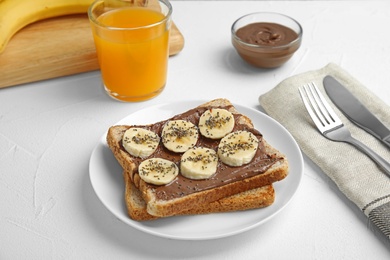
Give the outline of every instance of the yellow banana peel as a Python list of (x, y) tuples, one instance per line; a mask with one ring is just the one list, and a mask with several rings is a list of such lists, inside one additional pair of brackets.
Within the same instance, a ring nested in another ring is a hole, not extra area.
[(88, 7), (94, 0), (0, 0), (0, 54), (4, 51), (11, 38), (22, 28), (34, 22), (49, 18), (72, 14), (83, 13), (87, 13)]

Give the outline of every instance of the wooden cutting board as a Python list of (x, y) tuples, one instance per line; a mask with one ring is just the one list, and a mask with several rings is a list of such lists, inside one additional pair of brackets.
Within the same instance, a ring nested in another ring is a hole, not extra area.
[[(53, 18), (37, 22), (24, 28), (15, 35), (6, 47), (5, 51), (0, 54), (0, 88), (8, 87), (31, 82), (91, 71), (99, 69), (91, 30), (88, 18), (86, 14), (80, 14)], [(173, 22), (171, 33), (169, 52), (171, 56), (180, 52), (184, 46), (184, 37)]]

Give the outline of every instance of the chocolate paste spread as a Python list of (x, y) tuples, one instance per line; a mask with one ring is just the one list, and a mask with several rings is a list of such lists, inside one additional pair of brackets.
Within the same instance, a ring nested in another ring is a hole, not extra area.
[(294, 53), (300, 46), (300, 42), (299, 35), (292, 29), (282, 25), (274, 23), (259, 22), (250, 24), (238, 29), (236, 32), (236, 37), (233, 37), (232, 43), (241, 57), (250, 64), (262, 68), (274, 68), (280, 66), (292, 57)]
[(298, 34), (291, 29), (285, 26), (279, 24), (273, 23), (257, 22), (259, 23), (255, 23), (249, 24), (237, 30), (236, 35), (243, 41), (251, 44), (269, 46), (282, 46), (290, 43), (298, 38)]
[[(242, 130), (246, 130), (252, 132), (259, 140), (259, 146), (256, 154), (253, 160), (248, 164), (237, 167), (233, 167), (226, 165), (219, 161), (216, 173), (210, 179), (196, 180), (189, 179), (179, 174), (178, 177), (169, 184), (160, 186), (147, 184), (154, 189), (157, 197), (163, 200), (168, 200), (174, 198), (178, 198), (199, 191), (210, 189), (247, 178), (263, 173), (276, 162), (281, 159), (266, 153), (262, 140), (262, 134), (258, 131), (238, 123), (238, 115), (234, 115), (236, 123), (233, 131)], [(203, 112), (210, 108), (203, 107), (190, 110), (182, 114), (173, 117), (172, 120), (182, 119), (187, 120), (198, 126), (199, 119)], [(173, 161), (179, 166), (182, 153), (175, 153), (167, 150), (161, 143), (156, 151), (149, 157), (158, 157)], [(199, 134), (199, 138), (196, 146), (200, 146), (210, 148), (217, 150), (218, 145), (220, 140), (215, 140), (209, 139)], [(145, 128), (161, 135), (164, 124), (169, 120), (166, 120), (147, 126), (136, 126)], [(144, 159), (132, 157), (137, 167)], [(220, 107), (228, 110), (230, 107)]]

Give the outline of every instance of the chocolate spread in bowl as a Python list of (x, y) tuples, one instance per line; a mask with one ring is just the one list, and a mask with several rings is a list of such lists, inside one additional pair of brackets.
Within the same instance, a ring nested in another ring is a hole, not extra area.
[(285, 26), (279, 24), (273, 23), (259, 22), (255, 23), (249, 24), (237, 30), (236, 36), (246, 43), (265, 46), (281, 46), (286, 45), (290, 43), (298, 38), (298, 34), (291, 29)]
[(242, 58), (249, 63), (257, 67), (266, 68), (273, 68), (281, 65), (291, 58), (291, 57), (300, 46), (300, 39), (298, 39), (299, 35), (292, 29), (280, 24), (264, 22), (258, 22), (256, 23), (252, 23), (238, 29), (235, 33), (235, 37), (233, 37), (232, 42), (237, 51)]
[[(259, 146), (256, 154), (253, 160), (249, 163), (245, 165), (237, 167), (233, 167), (226, 165), (219, 161), (217, 167), (217, 171), (211, 178), (202, 180), (195, 180), (189, 179), (179, 174), (176, 179), (169, 184), (160, 186), (147, 184), (155, 190), (157, 198), (164, 200), (168, 200), (174, 198), (178, 198), (199, 191), (210, 189), (257, 175), (263, 173), (276, 162), (282, 159), (266, 153), (262, 140), (262, 134), (256, 130), (238, 122), (239, 115), (233, 114), (235, 118), (235, 125), (233, 131), (244, 130), (252, 132), (259, 140)], [(180, 119), (187, 120), (198, 126), (200, 116), (210, 107), (203, 107), (190, 110), (169, 120), (174, 120)], [(175, 153), (168, 150), (160, 143), (159, 148), (149, 157), (158, 157), (173, 161), (179, 166), (182, 153)], [(220, 140), (213, 140), (200, 135), (196, 146), (200, 146), (210, 148), (217, 150), (218, 145)], [(160, 136), (164, 125), (168, 120), (166, 120), (147, 126), (136, 126), (145, 128), (159, 134)], [(137, 167), (144, 159), (132, 157)], [(230, 107), (219, 107), (229, 110)]]

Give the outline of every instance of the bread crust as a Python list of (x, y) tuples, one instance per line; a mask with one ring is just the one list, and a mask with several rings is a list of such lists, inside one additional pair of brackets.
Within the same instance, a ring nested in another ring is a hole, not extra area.
[[(130, 126), (126, 125), (117, 125), (109, 128), (107, 135), (107, 144), (112, 151), (115, 157), (124, 170), (129, 174), (129, 179), (141, 193), (141, 195), (147, 204), (147, 210), (148, 214), (158, 217), (172, 216), (195, 207), (198, 205), (202, 205), (243, 192), (264, 186), (269, 185), (286, 177), (288, 173), (288, 162), (284, 155), (267, 143), (263, 137), (262, 141), (267, 153), (282, 158), (271, 166), (266, 172), (238, 181), (227, 184), (211, 189), (201, 191), (186, 195), (183, 197), (166, 200), (157, 199), (153, 188), (142, 180), (137, 173), (136, 165), (130, 155), (121, 148), (121, 141), (123, 134)], [(229, 111), (235, 114), (239, 114), (239, 121), (249, 127), (254, 128), (251, 119), (246, 116), (239, 113), (228, 99), (215, 99), (199, 106), (200, 107), (229, 107)]]
[[(212, 202), (203, 204), (191, 209), (186, 210), (178, 213), (174, 216), (217, 213), (226, 212), (241, 211), (266, 207), (273, 204), (275, 197), (275, 191), (272, 185), (267, 185), (262, 187), (240, 193)], [(147, 204), (143, 199), (141, 193), (130, 180), (129, 173), (123, 171), (123, 175), (125, 184), (125, 201), (129, 216), (134, 220), (139, 221), (145, 221), (158, 219), (159, 217), (151, 215), (147, 212)]]

